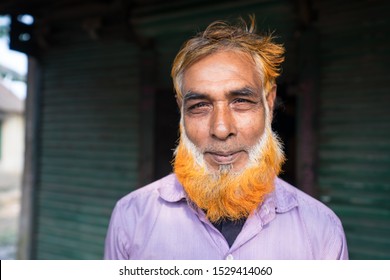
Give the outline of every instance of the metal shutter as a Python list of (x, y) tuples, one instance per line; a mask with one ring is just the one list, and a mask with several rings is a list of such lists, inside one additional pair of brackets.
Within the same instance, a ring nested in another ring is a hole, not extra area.
[(36, 242), (34, 257), (38, 259), (100, 259), (103, 255), (103, 245), (110, 215), (117, 199), (135, 188), (137, 183), (138, 141), (138, 82), (137, 49), (128, 42), (118, 40), (96, 41), (85, 39), (72, 42), (64, 41), (62, 46), (50, 50), (43, 58), (42, 63), (43, 75), (41, 127), (41, 140), (38, 176), (39, 180), (36, 192), (36, 226), (35, 230)]
[(347, 237), (351, 259), (390, 259), (390, 111), (388, 107), (390, 103), (389, 66), (389, 53), (390, 41), (389, 37), (390, 23), (388, 15), (390, 3), (383, 1), (337, 1), (316, 1), (320, 16), (319, 26), (322, 31), (322, 89), (321, 96), (319, 138), (320, 142), (319, 155), (320, 164), (318, 181), (322, 194), (321, 199), (335, 210), (343, 222)]
[[(166, 3), (158, 5), (142, 7), (136, 10), (134, 14), (134, 22), (139, 32), (145, 36), (155, 38), (158, 53), (160, 61), (159, 70), (159, 85), (162, 87), (172, 88), (172, 82), (170, 78), (170, 73), (172, 62), (179, 49), (184, 41), (195, 35), (196, 32), (203, 30), (207, 25), (216, 20), (235, 20), (240, 16), (248, 21), (248, 15), (253, 14), (256, 16), (258, 30), (263, 31), (274, 31), (278, 41), (284, 43), (286, 48), (291, 50), (293, 47), (295, 25), (294, 10), (292, 3), (285, 1), (262, 1), (245, 0), (241, 1), (188, 1), (177, 3)], [(283, 67), (285, 74), (293, 70), (293, 62), (290, 58), (294, 56), (293, 52), (290, 52)]]

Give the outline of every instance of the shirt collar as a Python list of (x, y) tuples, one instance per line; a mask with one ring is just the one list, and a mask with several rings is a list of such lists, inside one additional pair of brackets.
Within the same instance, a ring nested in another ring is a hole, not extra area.
[[(262, 221), (263, 225), (271, 221), (275, 216), (275, 214), (284, 213), (289, 211), (294, 208), (298, 206), (298, 204), (294, 190), (290, 185), (279, 178), (275, 178), (275, 187), (274, 191), (267, 196), (262, 204), (258, 208), (255, 213)], [(186, 194), (182, 186), (178, 181), (175, 175), (171, 174), (162, 180), (161, 184), (158, 190), (161, 198), (168, 202), (174, 203), (182, 200), (187, 199)]]
[(275, 178), (275, 187), (274, 191), (267, 196), (262, 204), (258, 208), (255, 212), (255, 214), (260, 220), (263, 226), (267, 224), (273, 220), (276, 216), (276, 214), (281, 214), (289, 211), (294, 208), (298, 206), (298, 204), (295, 193), (289, 184), (285, 182), (279, 178)]
[(285, 213), (298, 206), (298, 202), (296, 196), (295, 188), (286, 182), (279, 178), (276, 178), (275, 183), (275, 190), (273, 193), (276, 195), (274, 196), (275, 202), (275, 208), (277, 213)]
[(170, 174), (170, 175), (166, 177), (161, 181), (161, 185), (158, 189), (160, 196), (165, 201), (174, 203), (186, 198), (186, 194), (182, 186), (179, 182), (174, 174)]

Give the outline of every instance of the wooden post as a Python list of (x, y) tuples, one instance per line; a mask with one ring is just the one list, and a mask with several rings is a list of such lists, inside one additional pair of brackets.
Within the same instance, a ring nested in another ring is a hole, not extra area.
[(28, 61), (27, 94), (25, 108), (25, 152), (24, 169), (22, 181), (22, 186), (21, 209), (19, 223), (19, 231), (18, 242), (17, 259), (33, 259), (34, 228), (35, 199), (35, 191), (37, 183), (38, 169), (38, 134), (40, 103), (40, 82), (41, 84), (39, 64), (35, 58), (29, 57)]

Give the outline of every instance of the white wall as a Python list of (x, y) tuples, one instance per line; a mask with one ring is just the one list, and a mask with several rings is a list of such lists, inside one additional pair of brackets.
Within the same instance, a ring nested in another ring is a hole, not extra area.
[(21, 174), (23, 169), (24, 157), (24, 119), (22, 115), (16, 114), (11, 114), (6, 116), (6, 118), (2, 120), (2, 128), (1, 138), (2, 136), (1, 146), (0, 171), (17, 174)]

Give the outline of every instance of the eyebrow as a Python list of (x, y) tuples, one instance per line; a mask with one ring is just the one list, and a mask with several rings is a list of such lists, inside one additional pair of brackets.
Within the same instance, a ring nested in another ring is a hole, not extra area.
[[(227, 93), (227, 96), (231, 97), (255, 97), (256, 93), (256, 89), (255, 89), (251, 87), (245, 87), (233, 90), (232, 90)], [(183, 99), (183, 103), (185, 103), (191, 100), (200, 100), (209, 98), (209, 95), (204, 93), (195, 92), (190, 90), (185, 94)]]
[(253, 88), (249, 87), (245, 87), (240, 89), (230, 91), (228, 94), (229, 96), (234, 97), (254, 97), (256, 94), (256, 90)]
[(184, 103), (190, 100), (193, 100), (206, 99), (208, 95), (206, 94), (190, 91), (188, 91), (184, 96), (183, 101)]

